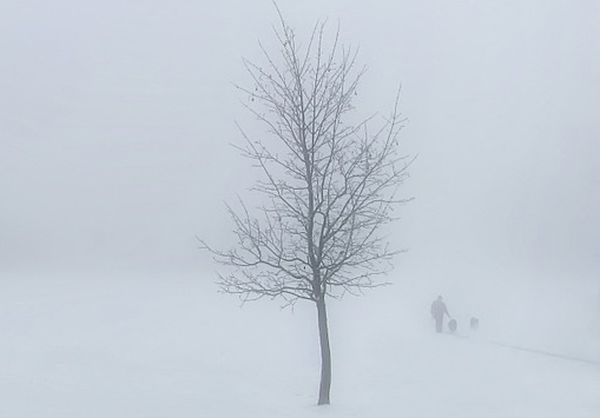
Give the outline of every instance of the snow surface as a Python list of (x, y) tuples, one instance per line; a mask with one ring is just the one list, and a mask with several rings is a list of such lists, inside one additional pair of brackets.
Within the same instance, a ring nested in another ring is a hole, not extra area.
[[(159, 417), (436, 417), (600, 417), (600, 365), (556, 358), (494, 345), (490, 341), (498, 341), (600, 361), (599, 330), (590, 328), (593, 316), (581, 315), (581, 305), (552, 306), (556, 316), (544, 316), (555, 325), (547, 328), (536, 326), (536, 315), (518, 317), (519, 298), (514, 296), (506, 308), (515, 314), (500, 322), (501, 309), (495, 315), (447, 295), (450, 310), (462, 326), (473, 309), (480, 315), (481, 330), (476, 336), (461, 328), (462, 337), (433, 334), (427, 306), (434, 294), (414, 281), (374, 291), (362, 298), (350, 298), (330, 305), (330, 313), (334, 368), (332, 406), (315, 407), (319, 363), (313, 307), (299, 304), (294, 311), (280, 309), (275, 303), (255, 303), (240, 307), (232, 297), (218, 294), (209, 277), (183, 275), (172, 277), (22, 277), (3, 280), (0, 285), (0, 331), (4, 339), (0, 347), (0, 417), (114, 418)], [(565, 295), (558, 285), (555, 295)], [(560, 317), (574, 320), (553, 321)]]

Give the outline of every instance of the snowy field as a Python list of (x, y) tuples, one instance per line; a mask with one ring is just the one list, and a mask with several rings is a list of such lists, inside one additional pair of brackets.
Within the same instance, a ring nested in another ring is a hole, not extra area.
[[(330, 406), (316, 407), (320, 365), (315, 308), (304, 304), (282, 311), (277, 303), (263, 301), (241, 307), (235, 298), (217, 293), (209, 256), (197, 250), (195, 235), (224, 250), (237, 241), (222, 201), (234, 204), (258, 179), (258, 172), (230, 144), (245, 145), (236, 123), (254, 140), (272, 137), (245, 108), (255, 100), (237, 90), (255, 87), (240, 57), (268, 66), (257, 40), (272, 54), (279, 50), (271, 27), (280, 21), (271, 1), (143, 1), (9, 0), (0, 2), (0, 294), (0, 418), (600, 418), (600, 117), (600, 0), (419, 1), (276, 0), (298, 37), (298, 45), (308, 45), (316, 21), (328, 21), (327, 45), (360, 47), (355, 70), (367, 67), (341, 131), (377, 112), (365, 135), (374, 133), (391, 109), (397, 86), (402, 85), (398, 109), (409, 119), (400, 137), (401, 154), (417, 158), (396, 198), (416, 198), (397, 212), (401, 222), (385, 231), (393, 249), (411, 249), (399, 258), (392, 286), (328, 304), (334, 372)], [(435, 335), (428, 309), (440, 293), (459, 324), (458, 335)], [(481, 327), (475, 335), (465, 326), (471, 316), (479, 316)], [(249, 208), (264, 201), (248, 198)], [(273, 114), (268, 106), (258, 114)]]
[[(330, 305), (334, 368), (331, 407), (315, 407), (319, 363), (313, 307), (298, 305), (293, 313), (268, 302), (239, 306), (233, 297), (217, 294), (210, 279), (185, 275), (177, 277), (24, 277), (3, 280), (0, 285), (0, 328), (3, 338), (0, 350), (0, 417), (112, 418), (187, 417), (495, 417), (598, 417), (600, 413), (600, 363), (600, 338), (589, 312), (598, 315), (597, 294), (590, 293), (574, 305), (558, 285), (555, 290), (560, 297), (553, 301), (551, 288), (539, 304), (551, 308), (521, 307), (516, 290), (504, 312), (489, 300), (487, 311), (448, 295), (449, 309), (462, 325), (473, 309), (480, 316), (481, 330), (476, 336), (461, 328), (462, 337), (433, 334), (428, 314), (429, 301), (436, 294), (409, 280), (358, 299), (352, 298)], [(491, 340), (584, 358), (593, 362), (587, 363), (497, 346)]]

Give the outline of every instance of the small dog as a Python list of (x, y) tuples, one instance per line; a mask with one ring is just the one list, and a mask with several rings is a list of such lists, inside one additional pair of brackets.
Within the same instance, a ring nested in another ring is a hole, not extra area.
[(452, 334), (453, 333), (456, 332), (457, 328), (457, 322), (455, 319), (451, 319), (448, 323), (448, 328)]

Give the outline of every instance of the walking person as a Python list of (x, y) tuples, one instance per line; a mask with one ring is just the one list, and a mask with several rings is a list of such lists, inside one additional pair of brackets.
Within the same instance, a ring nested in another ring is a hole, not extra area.
[(436, 333), (441, 333), (443, 330), (443, 324), (444, 316), (450, 317), (446, 305), (443, 300), (443, 298), (441, 295), (431, 304), (431, 314), (435, 322)]

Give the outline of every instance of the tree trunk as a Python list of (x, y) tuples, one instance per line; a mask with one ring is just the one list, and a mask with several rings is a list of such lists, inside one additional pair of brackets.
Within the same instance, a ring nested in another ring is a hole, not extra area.
[(325, 405), (330, 403), (331, 370), (331, 356), (328, 327), (327, 312), (324, 297), (323, 295), (321, 299), (316, 302), (317, 306), (320, 347), (321, 351), (321, 375), (318, 405)]

